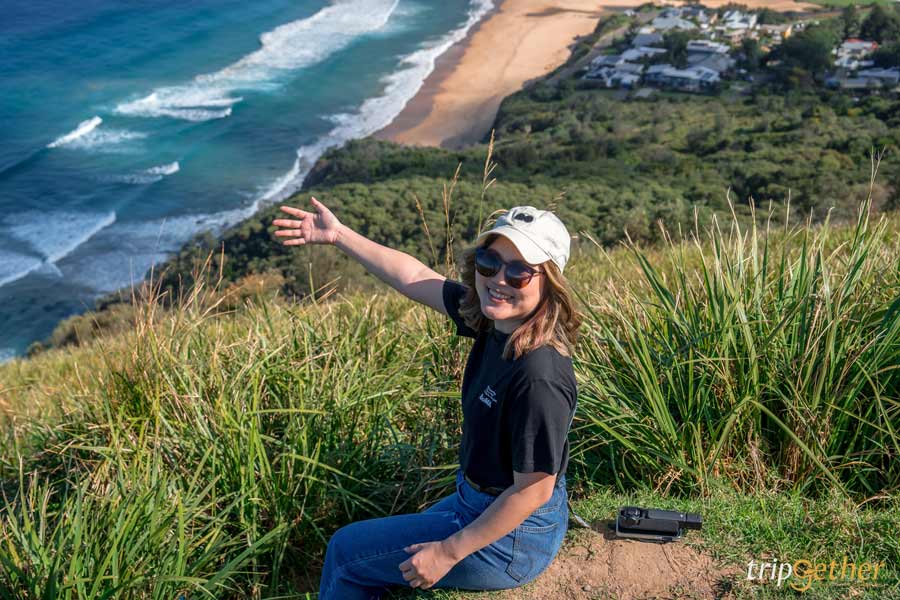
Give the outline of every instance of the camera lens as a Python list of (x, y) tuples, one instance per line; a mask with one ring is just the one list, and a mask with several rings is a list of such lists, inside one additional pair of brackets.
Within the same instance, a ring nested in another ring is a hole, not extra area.
[(641, 513), (641, 509), (634, 507), (626, 507), (621, 510), (622, 524), (628, 526), (636, 526), (640, 523)]

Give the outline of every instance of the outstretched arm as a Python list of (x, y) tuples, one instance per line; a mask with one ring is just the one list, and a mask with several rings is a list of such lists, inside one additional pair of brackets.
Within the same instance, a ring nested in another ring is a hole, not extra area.
[(334, 245), (359, 262), (371, 273), (404, 295), (446, 315), (442, 294), (443, 283), (446, 278), (412, 256), (377, 243), (343, 225), (326, 206), (314, 198), (310, 198), (316, 212), (311, 212), (288, 206), (282, 206), (281, 210), (297, 218), (273, 220), (273, 225), (288, 228), (275, 231), (275, 235), (288, 238), (283, 245), (303, 245), (307, 243)]

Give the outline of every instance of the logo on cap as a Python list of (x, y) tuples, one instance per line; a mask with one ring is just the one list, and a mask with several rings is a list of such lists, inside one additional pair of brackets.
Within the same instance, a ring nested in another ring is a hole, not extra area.
[(525, 214), (521, 213), (514, 215), (514, 219), (519, 220), (521, 220), (527, 222), (532, 222), (534, 218), (532, 215)]

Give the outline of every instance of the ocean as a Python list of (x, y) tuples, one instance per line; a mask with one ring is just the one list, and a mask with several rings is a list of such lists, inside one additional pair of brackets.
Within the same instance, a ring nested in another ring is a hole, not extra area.
[(325, 149), (375, 132), (392, 121), (434, 68), (434, 61), (494, 7), (491, 0), (345, 0), (336, 2), (271, 0), (119, 1), (14, 0), (5, 3), (0, 31), (0, 362), (22, 355), (31, 342), (46, 338), (63, 318), (91, 310), (97, 297), (137, 282), (198, 231), (217, 232), (296, 192), (308, 170)]

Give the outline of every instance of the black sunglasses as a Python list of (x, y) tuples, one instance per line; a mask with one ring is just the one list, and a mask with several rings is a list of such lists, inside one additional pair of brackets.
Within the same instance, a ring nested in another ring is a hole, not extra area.
[(533, 276), (541, 274), (542, 273), (522, 261), (516, 260), (505, 262), (495, 250), (481, 247), (476, 249), (475, 258), (475, 267), (478, 273), (486, 277), (492, 277), (505, 267), (505, 280), (512, 288), (521, 289), (529, 284)]

